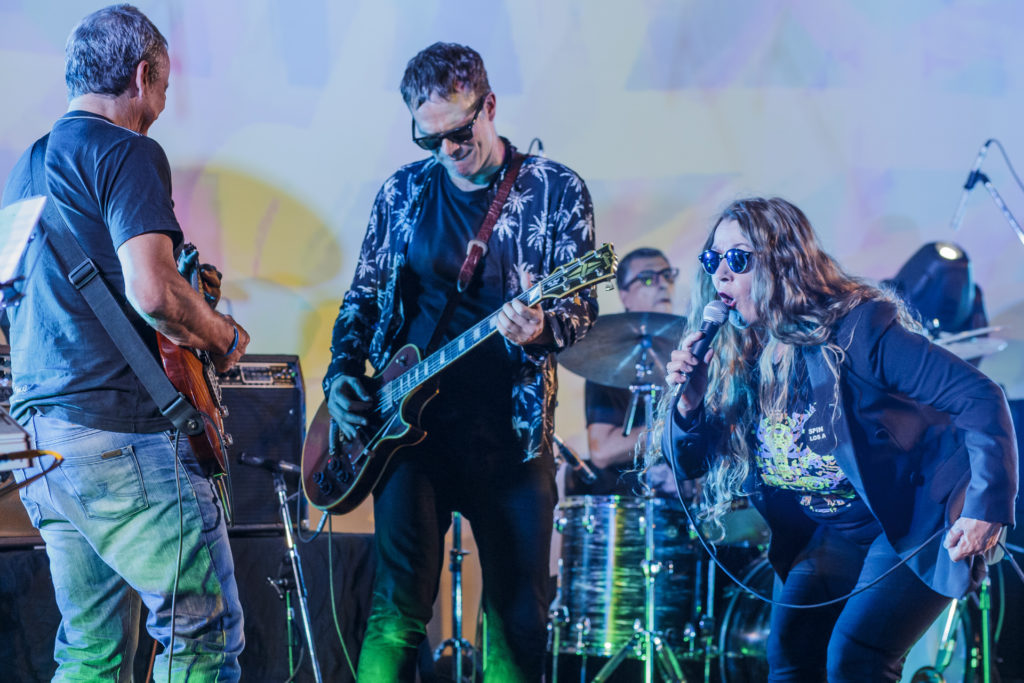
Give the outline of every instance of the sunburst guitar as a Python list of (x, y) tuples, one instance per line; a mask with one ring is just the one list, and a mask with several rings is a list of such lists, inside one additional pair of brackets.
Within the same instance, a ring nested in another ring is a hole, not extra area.
[[(229, 525), (232, 515), (230, 488), (228, 484), (227, 450), (232, 438), (225, 432), (223, 419), (227, 414), (227, 409), (222, 403), (222, 396), (214, 366), (207, 352), (177, 345), (157, 331), (157, 342), (164, 370), (171, 382), (205, 418), (205, 431), (187, 438), (205, 474), (213, 479), (223, 503)], [(207, 293), (200, 275), (198, 254), (193, 244), (186, 244), (178, 258), (178, 270), (205, 298)]]

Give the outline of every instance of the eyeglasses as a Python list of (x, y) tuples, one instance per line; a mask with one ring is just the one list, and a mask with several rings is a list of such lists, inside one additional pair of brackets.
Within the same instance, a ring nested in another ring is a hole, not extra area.
[(659, 271), (649, 270), (642, 271), (624, 285), (623, 289), (629, 289), (634, 283), (639, 282), (642, 286), (647, 287), (654, 286), (659, 279), (670, 285), (674, 283), (679, 272), (678, 268), (666, 268)]
[(698, 259), (706, 272), (712, 276), (717, 270), (722, 259), (724, 258), (728, 267), (732, 272), (737, 274), (745, 272), (749, 268), (751, 255), (754, 253), (736, 248), (733, 248), (728, 250), (723, 254), (710, 249), (706, 250), (699, 255)]
[(474, 115), (468, 123), (444, 132), (418, 137), (416, 133), (416, 122), (414, 118), (411, 123), (413, 142), (423, 149), (432, 152), (440, 148), (444, 139), (448, 139), (458, 145), (465, 144), (471, 141), (473, 137), (473, 129), (489, 92), (480, 97), (474, 109)]

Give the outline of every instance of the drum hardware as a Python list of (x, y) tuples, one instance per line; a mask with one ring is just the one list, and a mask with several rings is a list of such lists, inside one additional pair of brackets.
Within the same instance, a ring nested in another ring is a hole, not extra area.
[(457, 683), (464, 683), (464, 657), (469, 659), (472, 671), (468, 672), (470, 680), (476, 680), (477, 668), (476, 652), (471, 643), (462, 636), (462, 606), (463, 602), (462, 581), (462, 568), (463, 558), (470, 553), (462, 548), (462, 515), (458, 512), (452, 512), (452, 547), (449, 554), (450, 561), (449, 566), (452, 583), (452, 637), (445, 640), (436, 648), (433, 657), (435, 662), (441, 659), (446, 649), (451, 649), (453, 680)]
[[(634, 620), (633, 635), (595, 676), (592, 683), (603, 683), (628, 655), (630, 649), (639, 648), (644, 662), (644, 683), (654, 683), (656, 661), (665, 680), (681, 682), (685, 680), (678, 661), (670, 648), (666, 646), (656, 620), (657, 600), (655, 585), (662, 571), (673, 572), (675, 567), (656, 559), (654, 527), (655, 527), (653, 490), (647, 485), (645, 472), (639, 478), (645, 490), (643, 517), (641, 523), (644, 533), (644, 558), (641, 564), (644, 580), (644, 613), (642, 621), (638, 619)], [(643, 396), (645, 425), (654, 425), (654, 407), (661, 387), (643, 381), (653, 373), (653, 366), (657, 359), (652, 353), (653, 339), (647, 332), (646, 325), (641, 325), (637, 342), (639, 356), (634, 365), (635, 381), (630, 387), (632, 398), (623, 434), (627, 437), (631, 431), (638, 405)], [(651, 446), (651, 432), (645, 434), (648, 450)]]
[[(652, 312), (627, 312), (616, 314), (599, 316), (585, 338), (579, 344), (575, 344), (557, 355), (559, 364), (584, 378), (605, 386), (628, 388), (650, 376), (664, 377), (666, 363), (686, 328), (686, 318), (672, 314)], [(650, 371), (638, 377), (636, 366), (640, 361), (650, 364)]]
[[(953, 679), (947, 679), (946, 673), (953, 663), (958, 644), (958, 638), (962, 638), (968, 642), (963, 643), (967, 653), (961, 680), (976, 680), (980, 683), (991, 683), (992, 677), (991, 610), (992, 612), (991, 578), (986, 577), (979, 588), (977, 598), (977, 610), (979, 614), (980, 648), (972, 647), (970, 629), (960, 628), (959, 621), (969, 622), (968, 599), (952, 600), (948, 609), (936, 652), (934, 664), (915, 669), (910, 683), (952, 683)], [(961, 672), (955, 670), (952, 674), (960, 678)]]
[[(552, 653), (552, 676), (551, 683), (558, 683), (558, 658), (561, 647), (561, 637), (562, 629), (569, 624), (570, 619), (568, 610), (562, 603), (563, 562), (559, 557), (556, 578), (556, 589), (555, 598), (549, 609), (547, 626), (549, 642), (549, 649)], [(564, 528), (565, 519), (561, 517), (562, 528)]]

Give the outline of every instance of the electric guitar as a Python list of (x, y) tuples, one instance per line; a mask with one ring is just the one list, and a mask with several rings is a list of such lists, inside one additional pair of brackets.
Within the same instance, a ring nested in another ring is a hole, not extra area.
[[(372, 410), (366, 416), (368, 424), (357, 429), (357, 436), (351, 440), (342, 440), (338, 429), (328, 413), (326, 400), (320, 407), (307, 433), (302, 455), (302, 484), (307, 497), (315, 507), (328, 512), (342, 514), (351, 511), (367, 498), (382, 475), (390, 459), (400, 448), (420, 443), (428, 434), (417, 425), (423, 408), (438, 393), (435, 378), (444, 369), (495, 333), (498, 311), (484, 319), (424, 359), (415, 345), (405, 345), (393, 356), (384, 369), (363, 382), (371, 399)], [(516, 298), (531, 307), (544, 299), (560, 298), (614, 276), (617, 260), (611, 245), (606, 245), (560, 267)]]
[[(157, 331), (156, 336), (164, 370), (174, 387), (180, 391), (198, 411), (206, 416), (204, 433), (188, 437), (190, 444), (206, 475), (214, 477), (227, 503), (225, 482), (220, 481), (227, 473), (226, 453), (232, 439), (224, 430), (223, 417), (227, 415), (227, 409), (222, 404), (222, 397), (215, 370), (209, 353), (176, 344)], [(179, 271), (205, 299), (207, 294), (200, 275), (198, 253), (194, 245), (186, 243), (178, 259)]]

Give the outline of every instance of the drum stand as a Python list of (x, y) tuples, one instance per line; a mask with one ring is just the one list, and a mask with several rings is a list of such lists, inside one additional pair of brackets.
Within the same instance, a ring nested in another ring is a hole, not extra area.
[[(634, 624), (634, 634), (612, 657), (593, 679), (592, 683), (604, 683), (634, 648), (642, 652), (644, 663), (644, 683), (654, 683), (654, 670), (656, 661), (665, 680), (675, 683), (683, 683), (685, 679), (677, 659), (656, 628), (656, 602), (655, 583), (664, 566), (655, 559), (654, 514), (654, 493), (644, 482), (645, 494), (644, 520), (645, 540), (645, 552), (642, 567), (645, 584), (643, 622), (638, 618)], [(652, 372), (653, 364), (649, 356), (651, 338), (645, 334), (640, 339), (644, 350), (636, 366), (637, 383), (630, 386), (633, 396), (628, 417), (624, 429), (624, 435), (628, 435), (632, 428), (639, 399), (643, 396), (646, 425), (653, 425), (655, 401), (662, 387), (645, 381)]]
[[(460, 512), (452, 512), (452, 545), (449, 568), (452, 580), (452, 637), (443, 641), (436, 649), (434, 653), (435, 662), (441, 658), (446, 648), (451, 648), (453, 663), (452, 672), (455, 683), (463, 683), (463, 657), (467, 656), (475, 663), (475, 652), (473, 646), (462, 635), (462, 564), (464, 556), (470, 553), (462, 549), (461, 531), (462, 527)], [(476, 680), (476, 673), (474, 669), (470, 680)]]
[[(952, 661), (957, 642), (956, 619), (962, 619), (965, 625), (964, 633), (968, 640), (972, 641), (970, 625), (971, 618), (967, 598), (951, 601), (937, 652), (935, 665), (919, 668), (912, 676), (911, 683), (945, 683), (944, 673)], [(968, 653), (965, 675), (972, 671), (972, 681), (979, 672), (978, 680), (982, 683), (990, 683), (992, 679), (991, 622), (991, 579), (986, 577), (978, 590), (978, 610), (980, 614), (980, 653), (976, 656), (971, 656), (971, 642), (964, 643)]]

